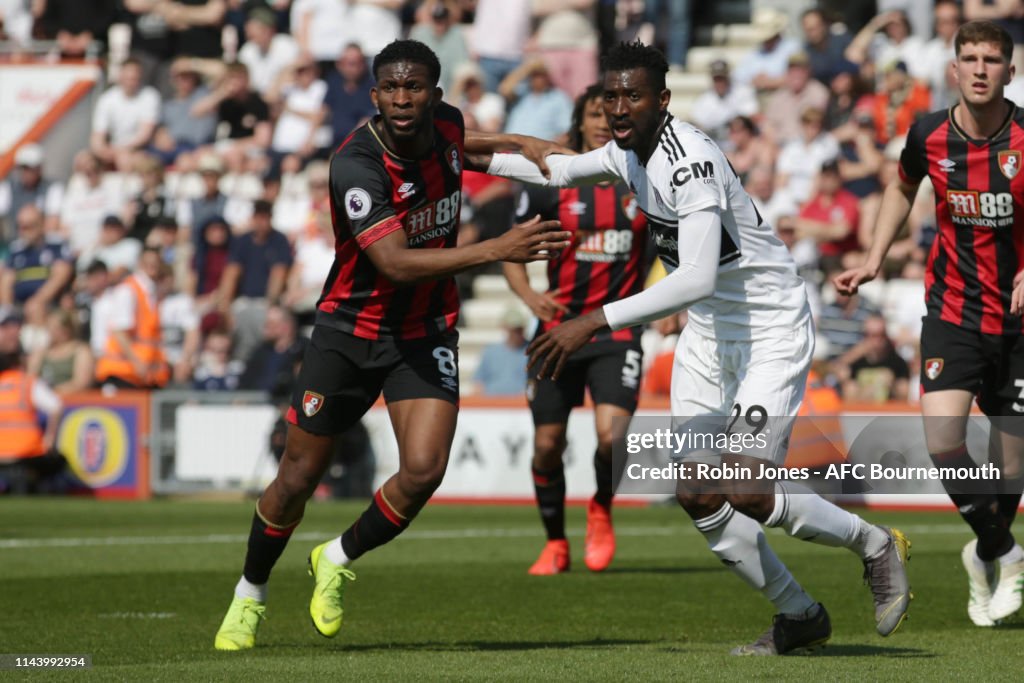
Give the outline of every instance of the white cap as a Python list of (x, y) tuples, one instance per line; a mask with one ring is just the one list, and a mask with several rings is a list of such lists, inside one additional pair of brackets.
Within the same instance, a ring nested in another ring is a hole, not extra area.
[(20, 147), (15, 154), (15, 164), (20, 166), (39, 167), (43, 164), (43, 149), (37, 144), (31, 142)]

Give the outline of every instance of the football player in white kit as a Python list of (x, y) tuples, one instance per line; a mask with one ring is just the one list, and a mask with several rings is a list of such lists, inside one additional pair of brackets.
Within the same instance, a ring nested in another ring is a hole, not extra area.
[[(769, 416), (777, 420), (769, 447), (756, 455), (782, 466), (789, 431), (802, 400), (815, 340), (804, 285), (787, 250), (758, 212), (720, 149), (703, 132), (669, 115), (670, 91), (665, 88), (667, 65), (660, 51), (636, 42), (615, 47), (606, 55), (603, 105), (614, 139), (602, 148), (579, 156), (548, 156), (549, 179), (521, 155), (494, 154), (488, 172), (530, 183), (569, 186), (621, 178), (629, 184), (646, 216), (661, 258), (670, 273), (650, 288), (558, 326), (534, 340), (528, 351), (540, 376), (558, 375), (566, 359), (604, 326), (616, 329), (652, 321), (686, 308), (690, 319), (679, 341), (672, 377), (671, 404), (674, 418), (710, 418), (723, 422), (733, 414), (761, 424)], [(886, 637), (902, 624), (911, 596), (905, 568), (910, 543), (900, 531), (869, 524), (794, 482), (745, 482), (744, 491), (697, 489), (681, 481), (676, 496), (717, 557), (773, 603), (778, 612), (770, 629), (754, 642), (732, 650), (738, 655), (773, 655), (814, 648), (829, 639), (832, 628), (825, 608), (806, 593), (767, 544), (761, 525), (782, 528), (791, 536), (820, 544), (847, 547), (861, 557), (874, 600), (877, 631)], [(722, 453), (724, 462), (746, 463), (758, 472), (757, 460)]]

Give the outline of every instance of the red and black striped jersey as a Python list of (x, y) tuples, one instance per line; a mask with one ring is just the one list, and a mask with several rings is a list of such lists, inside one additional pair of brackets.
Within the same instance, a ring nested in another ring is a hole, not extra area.
[(1011, 110), (1000, 130), (988, 139), (973, 140), (954, 122), (954, 108), (932, 113), (913, 124), (900, 159), (899, 172), (903, 181), (916, 182), (928, 176), (935, 187), (937, 234), (928, 256), (925, 280), (928, 315), (986, 334), (1016, 335), (1022, 332), (1022, 318), (1010, 314), (1012, 283), (1024, 256), (1024, 176), (1021, 172), (1024, 148), (1024, 112), (1007, 100)]
[[(562, 251), (558, 258), (548, 262), (549, 291), (554, 292), (556, 300), (568, 309), (567, 313), (558, 312), (552, 321), (542, 323), (538, 335), (563, 321), (586, 314), (610, 302), (634, 295), (642, 290), (646, 274), (647, 221), (637, 207), (636, 199), (624, 183), (617, 183), (564, 189), (529, 186), (521, 193), (516, 211), (518, 220), (525, 221), (538, 214), (545, 220), (560, 220), (562, 229), (573, 233), (570, 247)], [(638, 343), (643, 328), (636, 326), (615, 331), (605, 330), (598, 333), (591, 339), (591, 343), (608, 341)]]
[(338, 148), (330, 161), (330, 203), (336, 241), (334, 262), (319, 301), (316, 322), (367, 339), (393, 338), (410, 339), (442, 333), (455, 325), (460, 307), (455, 281), (451, 277), (400, 288), (378, 271), (364, 251), (370, 244), (395, 231), (403, 229), (410, 249), (452, 248), (456, 246), (461, 204), (461, 182), (464, 154), (464, 122), (458, 109), (441, 103), (434, 114), (434, 146), (428, 155), (420, 159), (402, 159), (386, 149), (370, 122), (358, 128)]

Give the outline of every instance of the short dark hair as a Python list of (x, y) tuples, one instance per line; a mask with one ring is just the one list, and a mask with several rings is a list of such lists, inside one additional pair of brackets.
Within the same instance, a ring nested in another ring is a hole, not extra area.
[(578, 152), (583, 152), (583, 137), (580, 128), (582, 124), (584, 111), (587, 103), (595, 99), (601, 98), (603, 91), (603, 84), (596, 83), (588, 87), (575, 101), (571, 119), (571, 126), (568, 132), (568, 146)]
[(655, 47), (645, 45), (638, 40), (632, 42), (621, 42), (609, 49), (602, 61), (602, 71), (623, 71), (641, 68), (646, 71), (652, 86), (659, 92), (665, 89), (665, 76), (669, 69), (665, 56)]
[(273, 203), (265, 199), (258, 199), (253, 202), (252, 209), (253, 215), (264, 215), (271, 216), (273, 213)]
[(954, 43), (956, 56), (960, 56), (961, 48), (964, 44), (993, 43), (998, 44), (1003, 57), (1007, 62), (1011, 62), (1014, 45), (1013, 40), (1009, 33), (1000, 25), (990, 21), (971, 21), (962, 25), (957, 32)]
[(403, 62), (407, 62), (427, 67), (429, 77), (435, 86), (440, 80), (441, 67), (437, 56), (432, 49), (423, 43), (415, 40), (397, 40), (390, 43), (374, 57), (372, 68), (375, 80), (379, 80), (379, 70), (387, 65)]

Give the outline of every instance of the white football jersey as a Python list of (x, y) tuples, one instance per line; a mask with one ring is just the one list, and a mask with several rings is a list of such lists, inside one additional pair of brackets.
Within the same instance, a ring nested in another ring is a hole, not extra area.
[(693, 126), (667, 115), (656, 149), (645, 166), (634, 152), (621, 149), (612, 140), (602, 148), (602, 163), (609, 172), (627, 181), (646, 217), (661, 260), (670, 272), (678, 265), (679, 244), (685, 245), (688, 236), (680, 233), (679, 220), (699, 210), (714, 206), (720, 209), (722, 233), (719, 267), (714, 295), (689, 307), (689, 324), (701, 335), (724, 340), (740, 340), (790, 336), (810, 315), (804, 283), (789, 252), (757, 210), (722, 151), (706, 134)]

